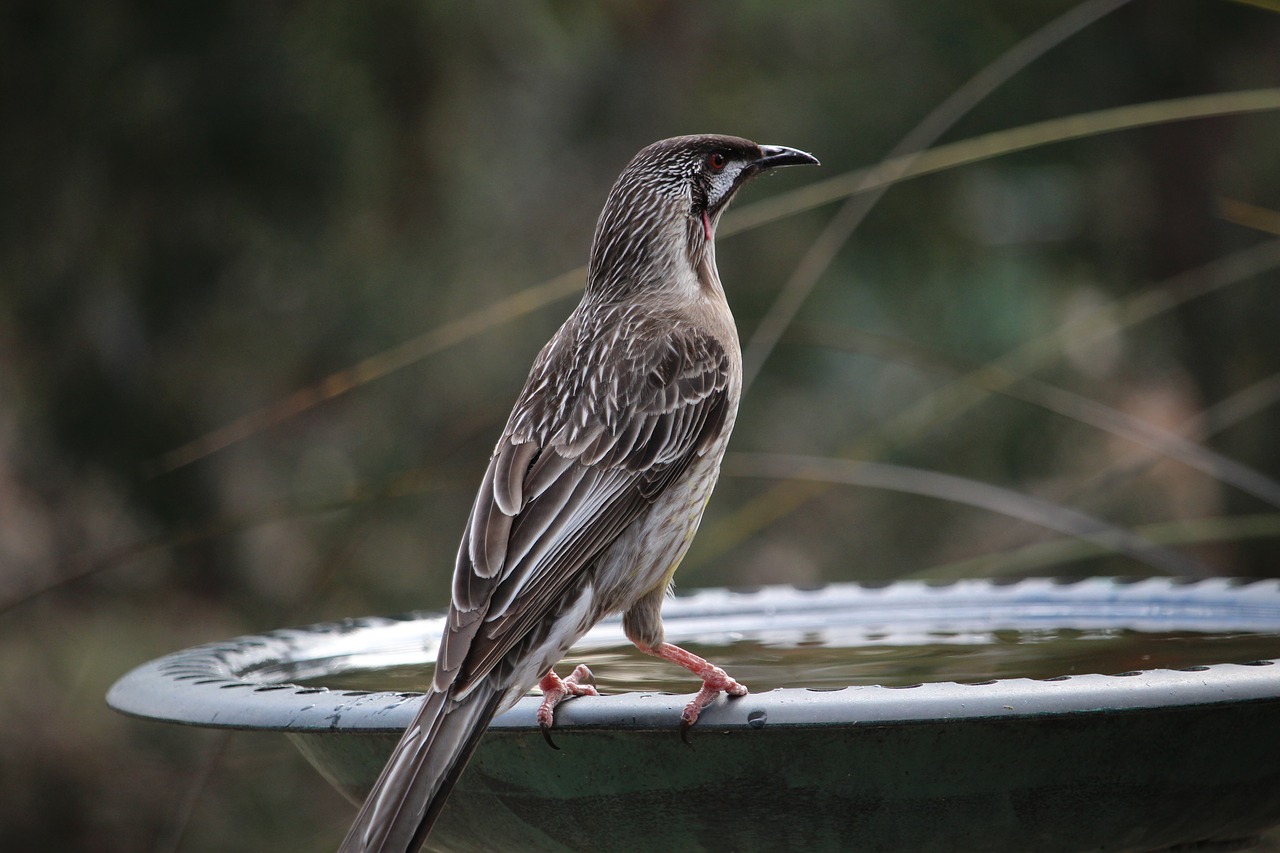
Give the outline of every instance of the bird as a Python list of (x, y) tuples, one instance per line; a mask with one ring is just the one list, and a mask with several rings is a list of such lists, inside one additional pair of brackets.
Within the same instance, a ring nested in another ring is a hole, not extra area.
[(664, 640), (660, 609), (707, 505), (736, 416), (742, 384), (742, 357), (737, 331), (716, 266), (715, 237), (720, 217), (738, 190), (753, 178), (781, 166), (819, 164), (815, 156), (789, 146), (761, 145), (736, 136), (701, 134), (664, 139), (639, 150), (613, 184), (594, 230), (583, 298), (537, 356), (483, 475), (456, 558), (451, 600), (430, 688), (343, 840), (339, 853), (410, 853), (421, 849), (442, 807), (490, 721), (538, 685), (544, 695), (536, 717), (549, 744), (556, 704), (570, 696), (596, 695), (590, 671), (581, 665), (563, 679), (552, 670), (574, 643), (602, 618), (620, 613), (625, 634), (641, 651), (685, 667), (703, 682), (680, 716), (681, 737), (718, 695), (744, 696), (748, 689), (712, 663)]

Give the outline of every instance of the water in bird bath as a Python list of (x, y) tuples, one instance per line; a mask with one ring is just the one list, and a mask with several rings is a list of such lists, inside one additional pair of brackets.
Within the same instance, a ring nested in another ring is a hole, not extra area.
[[(1109, 674), (1145, 669), (1175, 669), (1220, 663), (1242, 663), (1280, 657), (1280, 634), (1265, 632), (1140, 631), (1125, 629), (1003, 629), (991, 631), (867, 632), (855, 643), (835, 643), (817, 633), (788, 640), (743, 635), (721, 644), (683, 643), (684, 647), (715, 662), (756, 692), (783, 687), (835, 688), (865, 684), (899, 686), (938, 681), (973, 682), (1017, 677), (1042, 678), (1090, 673)], [(406, 662), (402, 649), (396, 651), (393, 665), (379, 664), (376, 652), (354, 659), (346, 655), (291, 664), (291, 672), (272, 671), (271, 676), (310, 686), (350, 690), (419, 691), (429, 683), (433, 667), (426, 654), (417, 662)], [(578, 663), (586, 663), (595, 673), (598, 687), (606, 693), (655, 691), (681, 693), (693, 690), (691, 676), (676, 667), (642, 654), (629, 644), (589, 645), (571, 651), (560, 667), (566, 673)]]

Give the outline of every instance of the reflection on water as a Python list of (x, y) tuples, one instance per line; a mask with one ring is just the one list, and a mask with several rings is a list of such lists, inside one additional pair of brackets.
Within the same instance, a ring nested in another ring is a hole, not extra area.
[[(1041, 678), (1088, 673), (1112, 674), (1125, 671), (1253, 661), (1280, 657), (1280, 633), (1251, 633), (1142, 632), (1131, 630), (1064, 629), (866, 634), (859, 645), (834, 645), (817, 635), (788, 643), (745, 637), (723, 645), (681, 644), (708, 658), (757, 692), (782, 687), (834, 688), (870, 684), (898, 686), (937, 681), (975, 681), (1019, 677)], [(693, 692), (695, 678), (673, 665), (642, 654), (628, 644), (574, 649), (560, 666), (563, 675), (580, 662), (593, 669), (599, 688), (606, 693), (636, 691)], [(331, 673), (297, 682), (336, 689), (418, 691), (429, 682), (433, 666), (428, 662), (371, 668), (347, 669), (335, 658), (328, 667), (316, 660), (309, 661), (308, 674), (327, 669)]]

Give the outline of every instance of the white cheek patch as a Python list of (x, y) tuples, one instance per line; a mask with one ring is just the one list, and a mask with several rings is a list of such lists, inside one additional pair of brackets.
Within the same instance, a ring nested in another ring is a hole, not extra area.
[(708, 206), (713, 209), (717, 208), (727, 197), (732, 191), (742, 171), (746, 168), (746, 164), (741, 162), (731, 162), (720, 173), (711, 175), (710, 186), (708, 196)]

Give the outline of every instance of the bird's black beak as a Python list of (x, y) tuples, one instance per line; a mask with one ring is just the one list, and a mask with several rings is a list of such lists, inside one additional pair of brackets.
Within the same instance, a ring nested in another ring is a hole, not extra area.
[(796, 149), (783, 146), (763, 145), (760, 146), (763, 156), (755, 161), (752, 165), (758, 170), (764, 170), (782, 166), (801, 165), (820, 165), (819, 160), (812, 155)]

